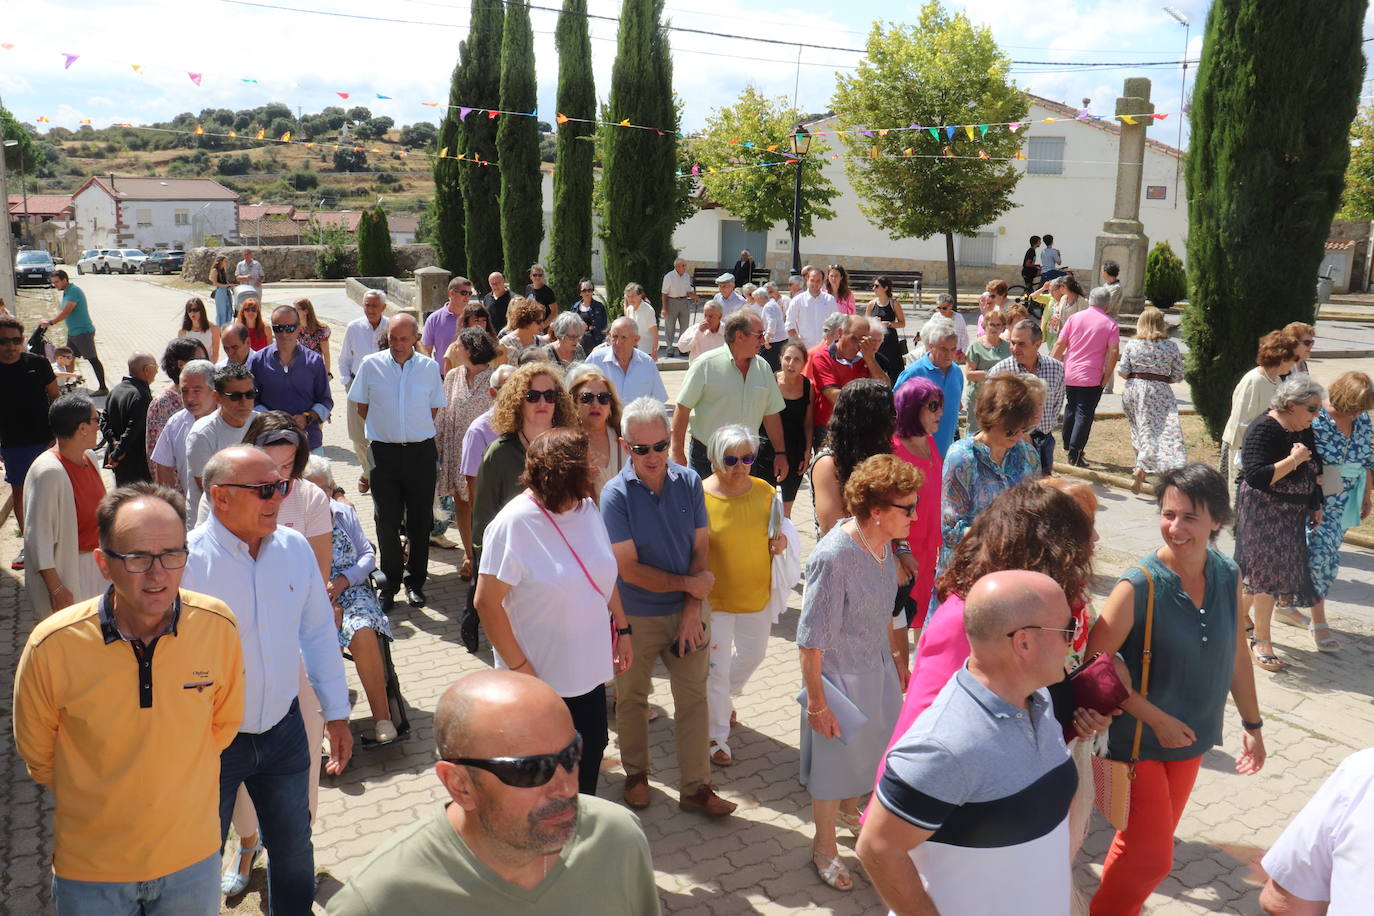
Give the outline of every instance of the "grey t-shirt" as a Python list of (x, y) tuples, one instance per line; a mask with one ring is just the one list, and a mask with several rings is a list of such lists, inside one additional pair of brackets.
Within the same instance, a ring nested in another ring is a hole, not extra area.
[(623, 807), (593, 796), (579, 795), (579, 820), (575, 835), (541, 883), (529, 891), (503, 880), (474, 854), (452, 826), (443, 808), (390, 837), (362, 864), (325, 908), (331, 916), (376, 916), (399, 913), (415, 916), (470, 914), (525, 916), (656, 916), (661, 912), (649, 848), (637, 818)]
[(248, 427), (248, 422), (241, 427), (234, 427), (223, 421), (218, 410), (194, 422), (187, 437), (186, 462), (187, 479), (183, 480), (187, 497), (188, 514), (194, 519), (202, 492), (195, 479), (202, 476), (205, 465), (212, 456), (222, 449), (241, 444)]

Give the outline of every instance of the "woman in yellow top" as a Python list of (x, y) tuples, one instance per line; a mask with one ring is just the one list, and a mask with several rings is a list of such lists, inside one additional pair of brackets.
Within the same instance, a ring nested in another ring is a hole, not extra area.
[(708, 600), (711, 631), (710, 662), (707, 686), (711, 761), (727, 767), (734, 762), (727, 742), (734, 717), (731, 697), (740, 695), (747, 681), (764, 658), (772, 620), (766, 610), (771, 592), (772, 559), (786, 547), (785, 536), (769, 537), (770, 518), (774, 500), (774, 488), (765, 481), (749, 475), (758, 453), (757, 436), (743, 425), (727, 425), (717, 430), (710, 438), (707, 451), (714, 472), (703, 481), (709, 525), (709, 569), (716, 579)]

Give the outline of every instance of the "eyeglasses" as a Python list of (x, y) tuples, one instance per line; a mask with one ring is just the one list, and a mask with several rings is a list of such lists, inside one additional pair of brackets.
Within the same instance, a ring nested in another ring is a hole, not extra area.
[(937, 310), (944, 312), (945, 311), (953, 311), (953, 306), (949, 305), (941, 305), (937, 306)]
[(0, 346), (18, 346), (23, 344), (23, 340), (22, 336), (8, 337), (9, 336), (0, 338)]
[(914, 514), (917, 508), (917, 503), (907, 504), (888, 503), (889, 507), (900, 510), (905, 514), (907, 518), (911, 518)]
[(596, 291), (592, 288), (583, 288), (578, 291), (581, 293), (593, 293)]
[(943, 401), (931, 401), (926, 403), (926, 409), (933, 413), (942, 411), (943, 407)]
[(651, 445), (645, 444), (630, 444), (626, 447), (635, 455), (644, 456), (648, 455), (651, 450), (656, 453), (661, 453), (667, 450), (670, 444), (668, 440), (664, 439)]
[(1301, 339), (1300, 343), (1309, 347), (1313, 346), (1315, 343), (1315, 339)]
[(255, 313), (255, 314), (259, 311), (257, 307), (253, 306), (245, 306), (240, 309), (240, 313)]
[(219, 397), (236, 403), (244, 400), (257, 401), (258, 392), (255, 390), (248, 391), (222, 392)]
[(473, 290), (471, 289), (460, 289), (456, 291), (459, 295), (464, 296), (472, 296)]
[(725, 467), (734, 467), (738, 464), (742, 464), (745, 466), (752, 466), (756, 458), (755, 452), (741, 456), (737, 456), (729, 455), (723, 456), (722, 461)]
[(541, 398), (546, 402), (550, 404), (555, 404), (558, 398), (558, 393), (556, 389), (551, 388), (542, 391), (531, 389), (527, 390), (524, 397), (528, 403), (537, 403)]
[(216, 485), (256, 491), (259, 498), (264, 501), (270, 500), (275, 496), (285, 498), (290, 489), (292, 481), (288, 479), (270, 483), (256, 484), (224, 483)]
[(1071, 642), (1074, 636), (1077, 632), (1077, 624), (1076, 620), (1071, 618), (1068, 627), (1060, 628), (1050, 627), (1035, 625), (1027, 625), (1007, 633), (1007, 637), (1014, 637), (1019, 630), (1039, 630), (1062, 633), (1065, 642)]
[(287, 334), (296, 332), (298, 328), (298, 324), (278, 324), (274, 323), (271, 327), (274, 334)]
[(532, 273), (529, 275), (533, 278), (542, 278), (546, 275), (543, 273)]
[(560, 765), (570, 774), (581, 760), (583, 748), (583, 738), (576, 732), (573, 741), (558, 753), (515, 757), (473, 758), (468, 757), (450, 758), (440, 758), (449, 763), (482, 769), (494, 774), (503, 784), (518, 788), (533, 788), (545, 785), (553, 778)]
[(188, 557), (188, 550), (184, 548), (166, 551), (158, 554), (140, 553), (122, 553), (102, 548), (102, 552), (107, 556), (118, 558), (128, 573), (139, 574), (150, 571), (155, 561), (160, 563), (164, 570), (172, 571), (185, 567)]
[(590, 404), (596, 402), (602, 405), (609, 405), (612, 401), (612, 395), (608, 392), (599, 392), (595, 393), (587, 391), (579, 392), (578, 400), (581, 404)]

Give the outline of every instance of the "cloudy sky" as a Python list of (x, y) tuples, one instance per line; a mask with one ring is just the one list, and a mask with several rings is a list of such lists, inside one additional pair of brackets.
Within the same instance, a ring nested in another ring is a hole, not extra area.
[[(0, 27), (0, 99), (24, 122), (49, 117), (52, 124), (75, 128), (82, 118), (101, 126), (117, 122), (150, 123), (207, 107), (238, 109), (279, 101), (310, 112), (331, 104), (362, 104), (401, 123), (437, 119), (437, 110), (421, 103), (445, 100), (459, 41), (467, 33), (468, 3), (460, 0), (171, 0), (27, 0), (23, 16), (9, 16)], [(836, 72), (853, 68), (861, 54), (765, 43), (769, 39), (860, 49), (873, 19), (915, 18), (916, 0), (882, 0), (845, 4), (827, 0), (782, 0), (775, 4), (728, 0), (666, 0), (671, 24), (707, 33), (672, 32), (676, 90), (685, 102), (685, 128), (698, 128), (712, 108), (729, 103), (747, 84), (790, 99), (806, 110), (828, 109)], [(1019, 85), (1038, 94), (1077, 105), (1087, 97), (1095, 113), (1110, 113), (1124, 77), (1151, 76), (1158, 111), (1178, 112), (1182, 72), (1178, 66), (1088, 68), (1084, 64), (1180, 60), (1186, 33), (1154, 0), (954, 0), (948, 4), (989, 26), (1013, 61), (1063, 62), (1056, 66), (1015, 65), (1012, 75)], [(541, 116), (552, 122), (557, 74), (553, 37), (557, 13), (533, 10)], [(617, 24), (593, 20), (591, 30), (598, 96), (608, 93)], [(1192, 21), (1187, 56), (1198, 56), (1208, 0), (1175, 0), (1172, 5)], [(589, 0), (591, 13), (618, 16), (620, 0)], [(1151, 134), (1174, 144), (1178, 119), (1172, 117)], [(536, 4), (557, 8), (559, 0), (535, 0)], [(64, 54), (80, 56), (64, 70)], [(187, 73), (201, 74), (198, 86)]]

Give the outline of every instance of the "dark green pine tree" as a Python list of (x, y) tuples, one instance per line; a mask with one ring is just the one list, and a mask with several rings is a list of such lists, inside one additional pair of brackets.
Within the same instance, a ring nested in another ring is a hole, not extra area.
[[(553, 209), (549, 258), (549, 284), (561, 302), (577, 302), (577, 283), (591, 275), (592, 221), (595, 146), (593, 126), (584, 122), (571, 121), (557, 126), (556, 159), (553, 177)], [(596, 101), (585, 0), (565, 0), (556, 33), (556, 45), (559, 57), (559, 81), (557, 95), (557, 111), (572, 118), (595, 118)]]
[[(435, 195), (430, 205), (434, 215), (434, 244), (437, 264), (457, 275), (467, 274), (467, 257), (465, 243), (465, 211), (461, 181), (464, 164), (451, 158), (436, 158), (433, 162)], [(441, 121), (434, 153), (445, 152), (446, 157), (459, 155), (462, 145), (461, 133), (463, 126), (454, 107), (460, 105), (464, 93), (466, 41), (459, 45), (459, 60), (454, 66), (449, 97), (449, 108)]]
[[(537, 260), (544, 233), (539, 127), (537, 118), (504, 114), (498, 119), (497, 144), (500, 184), (500, 224), (506, 278), (511, 287), (521, 290), (529, 283), (528, 269)], [(507, 5), (501, 49), (500, 108), (505, 111), (535, 114), (537, 103), (533, 36), (528, 5), (512, 0)]]
[[(674, 253), (671, 234), (677, 223), (677, 116), (673, 93), (670, 48), (661, 20), (663, 0), (624, 0), (619, 28), (617, 52), (607, 110), (613, 125), (603, 128), (603, 191), (602, 224), (608, 297), (616, 300), (627, 282), (639, 282), (652, 289), (652, 280), (670, 269)], [(617, 126), (624, 120), (649, 129)]]
[[(1368, 0), (1328, 0), (1320, 6), (1321, 28), (1313, 30), (1310, 0), (1215, 0), (1211, 7), (1191, 113), (1191, 142), (1186, 165), (1189, 208), (1188, 266), (1191, 299), (1182, 324), (1189, 348), (1188, 375), (1194, 401), (1211, 434), (1218, 437), (1227, 420), (1233, 386), (1253, 364), (1257, 338), (1292, 321), (1313, 319), (1317, 273), (1332, 220), (1340, 202), (1349, 155), (1348, 128), (1355, 116), (1364, 68), (1360, 31)], [(1301, 54), (1291, 54), (1293, 35), (1308, 35)]]
[(458, 163), (466, 217), (465, 234), (467, 269), (479, 288), (486, 288), (486, 276), (503, 265), (500, 220), (500, 177), (496, 144), (497, 122), (487, 111), (500, 108), (500, 52), (505, 8), (501, 0), (473, 0), (470, 15), (470, 35), (465, 45), (463, 89), (467, 97), (458, 103), (475, 111), (469, 111), (460, 134), (463, 155), (491, 165), (468, 162)]
[(395, 260), (386, 213), (380, 205), (362, 212), (357, 230), (358, 260), (358, 276), (371, 277), (386, 277), (395, 275)]

